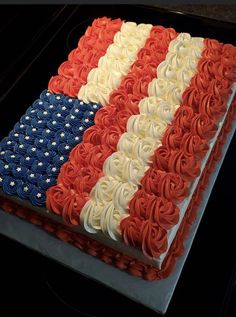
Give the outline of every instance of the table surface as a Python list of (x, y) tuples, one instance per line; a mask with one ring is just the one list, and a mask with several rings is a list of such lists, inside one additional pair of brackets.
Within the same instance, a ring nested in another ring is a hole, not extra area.
[[(42, 314), (60, 314), (70, 316), (122, 316), (156, 316), (156, 314), (109, 289), (95, 282), (77, 274), (53, 261), (46, 258), (0, 235), (1, 259), (0, 265), (1, 271), (1, 286), (0, 291), (2, 298), (0, 312), (1, 316), (12, 316), (24, 314), (28, 315), (32, 313), (31, 307), (37, 307), (37, 311)], [(210, 316), (236, 316), (235, 304), (236, 300), (235, 278), (236, 272), (236, 255), (232, 246), (236, 236), (235, 229), (236, 217), (234, 189), (230, 184), (235, 169), (234, 164), (236, 157), (234, 136), (214, 188), (199, 229), (189, 255), (166, 316), (184, 316), (188, 311), (186, 303), (195, 310), (190, 316), (201, 315), (203, 311)], [(24, 53), (28, 47), (29, 39), (35, 34), (32, 29), (38, 32), (39, 39), (43, 30), (40, 24), (34, 23), (31, 30), (17, 28), (17, 19), (11, 17), (30, 14), (31, 18), (37, 20), (37, 15), (45, 13), (44, 20), (47, 24), (56, 10), (60, 11), (63, 7), (55, 6), (46, 11), (44, 6), (40, 9), (35, 6), (29, 8), (23, 7), (20, 13), (17, 7), (11, 6), (11, 16), (9, 7), (1, 8), (0, 13), (0, 38), (2, 39), (14, 29), (14, 37), (23, 39), (18, 44), (18, 51), (11, 52), (13, 59), (20, 52)], [(104, 300), (115, 307), (114, 312), (108, 312)], [(4, 66), (6, 70), (10, 65), (10, 58)], [(8, 128), (9, 123), (5, 122), (2, 131)], [(12, 106), (17, 113), (17, 104)]]

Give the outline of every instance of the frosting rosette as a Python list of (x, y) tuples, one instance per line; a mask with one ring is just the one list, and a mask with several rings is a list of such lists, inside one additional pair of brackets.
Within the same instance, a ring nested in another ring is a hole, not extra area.
[(179, 217), (179, 208), (170, 201), (167, 200), (167, 199), (150, 194), (141, 189), (136, 193), (132, 199), (129, 204), (129, 209), (131, 217), (137, 217), (144, 220), (148, 220), (153, 223), (156, 223), (164, 229), (168, 230), (174, 225), (178, 223)]
[(179, 150), (180, 151), (172, 151), (169, 157), (168, 164), (168, 171), (175, 173), (181, 176), (181, 178), (187, 181), (191, 181), (197, 177), (200, 173), (200, 162), (192, 155)]
[(200, 138), (210, 140), (214, 135), (217, 130), (217, 127), (214, 121), (209, 118), (208, 115), (200, 113), (195, 115), (192, 121), (191, 130), (192, 133), (199, 136)]
[(191, 133), (185, 133), (180, 144), (180, 149), (184, 151), (184, 152), (192, 155), (198, 159), (202, 159), (208, 151), (209, 147), (205, 139), (201, 138), (199, 135), (195, 135)]
[(175, 173), (162, 171), (150, 168), (145, 174), (141, 181), (142, 188), (149, 194), (154, 194), (158, 196), (163, 197), (175, 203), (181, 202), (188, 195), (189, 183), (181, 178), (181, 176)]
[(126, 244), (140, 248), (145, 256), (151, 259), (156, 258), (162, 253), (166, 251), (167, 245), (166, 234), (166, 230), (157, 225), (152, 223), (148, 220), (141, 220), (135, 217), (126, 217), (120, 222), (120, 227), (124, 241)]

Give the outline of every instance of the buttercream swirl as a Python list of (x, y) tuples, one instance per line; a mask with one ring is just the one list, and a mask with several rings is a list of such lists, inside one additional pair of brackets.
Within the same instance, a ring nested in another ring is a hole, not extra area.
[(150, 168), (145, 174), (141, 181), (143, 188), (147, 193), (152, 194), (163, 197), (175, 203), (181, 202), (187, 195), (188, 191), (189, 183), (183, 180), (180, 175), (176, 174), (177, 173), (166, 172)]
[(166, 250), (167, 247), (166, 230), (156, 224), (152, 223), (148, 220), (140, 220), (139, 218), (131, 217), (126, 217), (120, 222), (120, 227), (124, 241), (126, 244), (138, 247), (142, 250), (143, 254), (148, 258), (152, 259), (157, 257)]
[(183, 180), (191, 181), (197, 177), (200, 173), (200, 163), (193, 155), (189, 154), (186, 153), (180, 150), (175, 150), (177, 151), (172, 151), (169, 157), (168, 164), (168, 171), (175, 173), (181, 176)]
[(152, 223), (156, 223), (162, 227), (162, 228), (167, 230), (177, 223), (179, 219), (179, 208), (171, 202), (162, 197), (158, 197), (154, 195), (150, 195), (141, 189), (137, 192), (129, 203), (129, 209), (131, 217), (137, 217), (145, 220), (149, 219)]

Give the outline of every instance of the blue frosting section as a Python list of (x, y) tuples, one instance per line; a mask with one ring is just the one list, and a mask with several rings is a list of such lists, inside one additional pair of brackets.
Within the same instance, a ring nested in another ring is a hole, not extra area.
[(94, 116), (101, 106), (99, 104), (91, 103), (87, 104), (77, 99), (65, 96), (62, 94), (54, 94), (44, 90), (40, 95), (39, 99), (35, 100), (25, 113), (15, 125), (12, 131), (0, 143), (0, 186), (4, 192), (10, 195), (16, 195), (23, 199), (29, 199), (33, 205), (40, 206), (45, 204), (46, 195), (46, 190), (55, 184), (62, 164), (68, 160), (69, 154), (73, 147), (81, 142), (85, 130), (94, 124)]

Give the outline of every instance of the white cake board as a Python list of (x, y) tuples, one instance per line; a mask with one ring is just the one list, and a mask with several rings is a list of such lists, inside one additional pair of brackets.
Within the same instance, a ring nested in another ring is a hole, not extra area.
[(192, 226), (188, 237), (185, 243), (185, 250), (184, 255), (178, 258), (175, 268), (171, 275), (167, 278), (159, 281), (149, 282), (137, 277), (132, 276), (127, 273), (107, 264), (52, 236), (43, 230), (13, 215), (4, 212), (0, 209), (0, 233), (34, 250), (39, 252), (43, 255), (55, 260), (81, 274), (98, 281), (113, 289), (131, 299), (146, 306), (151, 309), (162, 314), (166, 312), (190, 249), (209, 198), (211, 192), (236, 127), (236, 120), (232, 129), (228, 136), (222, 151), (222, 158), (217, 164), (215, 170), (211, 176), (208, 188), (204, 193), (202, 202), (199, 207), (197, 219)]

